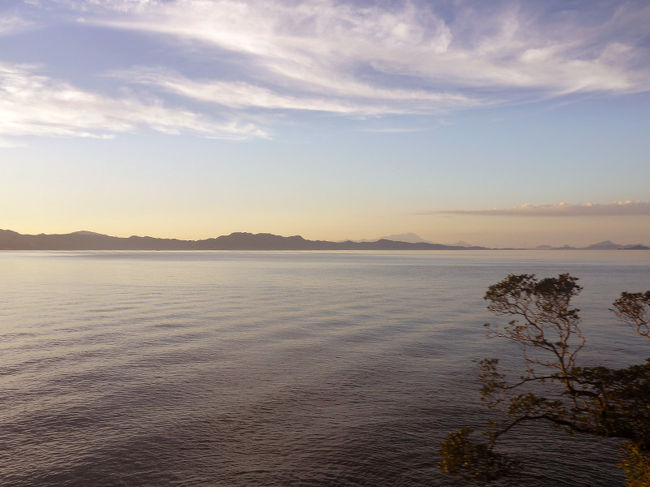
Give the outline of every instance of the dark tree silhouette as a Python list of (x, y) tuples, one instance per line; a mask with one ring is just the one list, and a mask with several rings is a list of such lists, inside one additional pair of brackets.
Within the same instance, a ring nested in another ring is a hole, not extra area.
[[(443, 472), (463, 477), (481, 485), (514, 472), (520, 465), (496, 451), (499, 439), (518, 425), (527, 422), (546, 422), (572, 433), (581, 433), (599, 437), (623, 439), (624, 458), (621, 463), (629, 487), (650, 487), (650, 358), (645, 363), (621, 369), (613, 369), (601, 366), (578, 367), (577, 355), (587, 342), (580, 329), (579, 309), (572, 306), (571, 301), (581, 290), (576, 278), (567, 274), (539, 280), (533, 275), (509, 275), (502, 281), (489, 287), (484, 299), (489, 302), (488, 309), (496, 314), (513, 318), (503, 327), (486, 324), (488, 336), (507, 339), (519, 345), (522, 353), (523, 369), (520, 378), (512, 380), (498, 370), (499, 359), (485, 359), (479, 362), (482, 401), (490, 408), (502, 412), (503, 419), (489, 423), (482, 440), (472, 428), (463, 428), (448, 435), (441, 445), (439, 466)], [(643, 293), (624, 293), (614, 302), (612, 310), (619, 319), (633, 327), (637, 334), (650, 339), (648, 327), (648, 310), (650, 306), (650, 291)]]
[(614, 307), (613, 311), (619, 319), (633, 327), (638, 334), (650, 339), (650, 335), (649, 318), (648, 314), (650, 307), (650, 290), (643, 293), (633, 293), (623, 292), (619, 298), (613, 303)]

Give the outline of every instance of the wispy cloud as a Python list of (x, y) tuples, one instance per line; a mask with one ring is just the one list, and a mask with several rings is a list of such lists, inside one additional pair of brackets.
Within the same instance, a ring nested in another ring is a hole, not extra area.
[(650, 202), (632, 201), (628, 200), (602, 204), (593, 203), (577, 204), (559, 203), (555, 204), (535, 205), (525, 204), (514, 208), (479, 210), (451, 210), (429, 211), (418, 213), (424, 215), (446, 214), (451, 215), (494, 216), (543, 217), (551, 217), (606, 216), (650, 216)]
[(349, 115), (369, 116), (377, 115), (417, 113), (425, 113), (445, 108), (467, 106), (478, 103), (465, 96), (448, 94), (435, 93), (419, 90), (368, 90), (365, 97), (348, 98), (327, 96), (319, 97), (304, 93), (293, 94), (242, 81), (192, 80), (170, 69), (139, 67), (126, 70), (116, 71), (108, 74), (126, 82), (154, 87), (172, 94), (237, 109), (255, 108), (273, 110), (293, 110), (318, 111)]
[(228, 120), (218, 122), (188, 110), (168, 107), (157, 99), (140, 100), (134, 97), (112, 98), (78, 88), (65, 82), (42, 75), (36, 66), (0, 63), (0, 135), (5, 138), (4, 145), (16, 145), (11, 138), (25, 136), (45, 136), (110, 138), (119, 133), (133, 132), (142, 127), (169, 134), (188, 132), (207, 137), (237, 139), (267, 136), (263, 130), (251, 123)]
[[(238, 138), (265, 137), (268, 129), (259, 127), (280, 118), (269, 112), (325, 112), (337, 117), (359, 118), (398, 115), (443, 115), (460, 110), (535, 101), (581, 93), (629, 94), (650, 90), (650, 55), (647, 46), (647, 26), (650, 22), (650, 5), (646, 2), (576, 2), (567, 7), (566, 2), (453, 2), (448, 4), (416, 0), (404, 2), (373, 2), (266, 0), (29, 0), (29, 4), (50, 21), (85, 23), (84, 35), (92, 35), (92, 27), (129, 30), (174, 47), (174, 55), (160, 57), (155, 66), (117, 66), (108, 73), (132, 94), (117, 98), (48, 77), (34, 67), (0, 64), (0, 136), (42, 135), (104, 137), (145, 127), (164, 133), (192, 132), (210, 137)], [(0, 37), (31, 27), (31, 23), (19, 17), (0, 18)], [(178, 52), (189, 62), (178, 63)], [(84, 73), (86, 80), (101, 73)]]
[[(650, 20), (650, 5), (643, 2), (613, 4), (588, 2), (574, 11), (560, 3), (546, 11), (526, 3), (458, 3), (452, 14), (444, 16), (430, 2), (360, 4), (322, 0), (308, 2), (217, 0), (211, 2), (191, 0), (96, 0), (78, 3), (85, 12), (86, 21), (114, 28), (133, 30), (199, 44), (203, 56), (216, 58), (209, 48), (238, 55), (245, 66), (241, 75), (255, 82), (241, 86), (221, 86), (219, 81), (184, 81), (185, 89), (170, 87), (169, 78), (147, 78), (147, 83), (188, 95), (221, 99), (214, 93), (253, 90), (255, 99), (267, 99), (267, 105), (303, 109), (316, 108), (346, 114), (357, 111), (343, 101), (388, 101), (387, 114), (400, 106), (402, 111), (435, 110), (554, 97), (581, 92), (633, 93), (650, 89), (650, 64), (644, 42)], [(297, 93), (329, 97), (333, 100), (307, 98), (298, 100)], [(293, 93), (293, 98), (272, 93), (277, 88)], [(265, 92), (253, 85), (266, 85)]]
[(35, 28), (36, 24), (29, 20), (23, 18), (16, 15), (10, 15), (6, 16), (0, 16), (0, 36), (6, 36), (16, 34)]
[(359, 130), (362, 132), (380, 133), (391, 134), (397, 134), (408, 133), (421, 132), (427, 130), (431, 130), (433, 127), (411, 127), (403, 126), (405, 127), (387, 126), (381, 126), (377, 127), (365, 127)]

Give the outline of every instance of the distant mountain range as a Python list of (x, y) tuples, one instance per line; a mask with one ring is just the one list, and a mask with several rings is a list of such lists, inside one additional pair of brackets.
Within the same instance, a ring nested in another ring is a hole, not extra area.
[(649, 250), (650, 247), (640, 244), (634, 244), (628, 245), (618, 244), (608, 240), (580, 248), (567, 245), (559, 247), (554, 247), (546, 245), (541, 245), (535, 248), (537, 249), (560, 250)]
[[(384, 238), (374, 241), (350, 241), (336, 242), (320, 240), (307, 240), (300, 236), (285, 237), (266, 233), (255, 234), (242, 232), (201, 240), (186, 240), (133, 236), (127, 238), (117, 237), (86, 231), (80, 231), (67, 234), (44, 234), (32, 235), (22, 234), (9, 230), (0, 230), (0, 250), (486, 250), (490, 248), (478, 246), (448, 245), (420, 241), (409, 242)], [(582, 250), (648, 250), (650, 247), (641, 244), (631, 245), (621, 245), (608, 241), (604, 241), (582, 248)], [(580, 250), (575, 247), (566, 246), (562, 247), (541, 246), (537, 249), (562, 250)], [(406, 234), (408, 238), (413, 234)]]
[(357, 242), (351, 241), (337, 242), (317, 240), (307, 240), (300, 236), (285, 237), (266, 233), (256, 234), (238, 232), (223, 236), (201, 240), (184, 240), (134, 236), (123, 238), (85, 231), (81, 231), (68, 234), (53, 234), (25, 235), (9, 230), (0, 230), (0, 250), (483, 250), (487, 248), (477, 246), (467, 247), (421, 242), (406, 242), (384, 239), (368, 242)]

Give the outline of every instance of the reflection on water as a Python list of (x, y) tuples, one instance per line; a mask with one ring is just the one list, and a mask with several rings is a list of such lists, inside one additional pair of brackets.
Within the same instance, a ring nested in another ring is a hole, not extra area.
[[(580, 277), (585, 289), (580, 301), (590, 350), (582, 355), (585, 361), (606, 359), (612, 367), (640, 361), (645, 355), (644, 345), (609, 315), (606, 308), (621, 290), (649, 289), (650, 254), (642, 252), (433, 252), (429, 253), (161, 252), (0, 252), (0, 485), (175, 485), (274, 486), (303, 485), (396, 486), (465, 485), (461, 480), (444, 478), (435, 468), (438, 444), (449, 430), (488, 420), (480, 403), (470, 360), (513, 352), (506, 344), (486, 340), (481, 324), (490, 318), (481, 299), (486, 288), (510, 272), (550, 275), (568, 271)], [(600, 442), (567, 438), (544, 429), (522, 431), (507, 444), (529, 466), (525, 482), (531, 486), (618, 485), (622, 482), (614, 454)]]

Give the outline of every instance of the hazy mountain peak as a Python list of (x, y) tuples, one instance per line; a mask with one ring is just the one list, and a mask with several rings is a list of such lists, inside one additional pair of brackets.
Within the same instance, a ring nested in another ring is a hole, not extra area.
[(617, 249), (622, 247), (622, 245), (613, 242), (609, 240), (605, 240), (607, 241), (603, 241), (587, 246), (586, 249), (601, 249), (606, 250), (613, 249)]
[(385, 240), (398, 241), (412, 243), (420, 243), (427, 242), (415, 233), (411, 232), (407, 232), (409, 233), (395, 234), (381, 237), (377, 240)]

